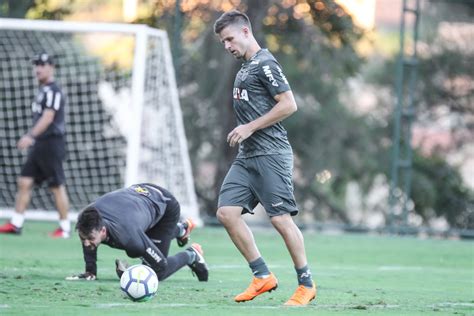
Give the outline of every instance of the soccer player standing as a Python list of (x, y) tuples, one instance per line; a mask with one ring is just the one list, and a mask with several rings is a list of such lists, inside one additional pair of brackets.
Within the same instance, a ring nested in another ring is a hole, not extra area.
[(270, 272), (257, 247), (252, 233), (240, 215), (251, 212), (259, 201), (264, 207), (273, 225), (282, 237), (294, 263), (299, 285), (295, 292), (285, 305), (306, 305), (316, 297), (316, 287), (309, 270), (305, 251), (303, 235), (292, 219), (298, 212), (293, 193), (292, 175), (293, 159), (292, 149), (287, 138), (287, 133), (279, 122), (295, 112), (297, 108), (292, 92), (279, 64), (269, 51), (261, 48), (253, 35), (250, 21), (245, 14), (235, 10), (224, 13), (214, 24), (214, 30), (227, 51), (238, 59), (242, 59), (243, 63), (235, 78), (233, 92), (233, 106), (239, 125), (228, 134), (227, 139), (230, 146), (239, 145), (239, 152), (225, 178), (220, 191), (218, 204), (217, 217), (224, 226), (233, 242), (248, 262), (254, 277), (249, 287), (242, 293), (235, 297), (236, 302), (248, 301), (263, 293), (277, 288), (278, 282), (274, 274)]
[(10, 221), (0, 227), (0, 233), (20, 234), (24, 223), (24, 213), (29, 203), (33, 185), (46, 181), (54, 197), (56, 207), (59, 213), (59, 227), (49, 235), (55, 238), (70, 238), (70, 224), (68, 217), (69, 201), (65, 186), (65, 177), (62, 165), (65, 158), (65, 97), (61, 90), (54, 80), (54, 62), (52, 57), (44, 52), (34, 56), (32, 61), (35, 74), (40, 86), (37, 94), (32, 104), (33, 120), (33, 126), (30, 131), (21, 137), (17, 144), (19, 150), (29, 150), (26, 162), (23, 166), (18, 182), (18, 190), (15, 205), (15, 212)]
[[(85, 266), (85, 272), (65, 279), (70, 280), (95, 280), (97, 275), (97, 249), (100, 244), (106, 244), (113, 248), (124, 250), (130, 258), (141, 258), (144, 264), (148, 265), (157, 273), (158, 279), (162, 281), (183, 267), (187, 264), (200, 281), (208, 281), (208, 269), (204, 259), (201, 246), (195, 243), (185, 250), (172, 256), (168, 256), (171, 240), (175, 238), (181, 248), (187, 243), (194, 224), (190, 219), (179, 223), (180, 213), (180, 204), (171, 193), (163, 188), (152, 184), (142, 183), (108, 193), (100, 197), (83, 210), (79, 215), (76, 227), (82, 243)], [(119, 278), (128, 266), (125, 262), (117, 259), (115, 263), (117, 274)]]

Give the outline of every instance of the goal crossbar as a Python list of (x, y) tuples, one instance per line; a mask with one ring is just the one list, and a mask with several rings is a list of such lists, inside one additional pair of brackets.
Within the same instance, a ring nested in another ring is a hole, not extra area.
[(187, 192), (191, 192), (187, 203), (181, 207), (195, 215), (197, 223), (201, 223), (199, 215), (192, 174), (191, 164), (187, 150), (187, 144), (179, 101), (171, 53), (167, 33), (162, 30), (158, 30), (142, 24), (99, 23), (95, 22), (55, 21), (0, 18), (0, 30), (29, 31), (36, 31), (48, 33), (104, 33), (132, 35), (135, 39), (133, 62), (133, 70), (131, 80), (131, 93), (134, 105), (134, 112), (129, 119), (131, 135), (128, 135), (132, 141), (126, 151), (126, 163), (123, 185), (127, 186), (137, 182), (138, 168), (140, 162), (139, 149), (141, 116), (144, 115), (143, 108), (144, 103), (145, 77), (147, 69), (146, 58), (143, 58), (150, 37), (161, 38), (163, 47), (162, 53), (166, 66), (163, 70), (170, 87), (175, 87), (169, 90), (170, 101), (175, 113), (174, 117), (175, 131), (180, 141), (178, 145), (183, 159), (182, 167), (187, 181), (181, 185), (186, 186)]
[(33, 29), (37, 31), (60, 32), (91, 32), (91, 30), (98, 32), (109, 32), (129, 34), (137, 34), (141, 32), (144, 32), (151, 35), (163, 37), (167, 37), (167, 33), (162, 30), (155, 29), (143, 24), (131, 24), (111, 23), (89, 22), (63, 21), (41, 20), (11, 19), (12, 18), (0, 18), (0, 29), (23, 30), (29, 30)]

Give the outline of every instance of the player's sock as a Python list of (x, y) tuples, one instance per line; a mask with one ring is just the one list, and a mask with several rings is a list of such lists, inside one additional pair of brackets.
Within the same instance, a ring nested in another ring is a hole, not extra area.
[(186, 228), (183, 223), (179, 222), (177, 224), (178, 233), (177, 231), (177, 237), (181, 237), (185, 235), (186, 231)]
[(298, 283), (299, 285), (303, 285), (308, 288), (312, 288), (313, 286), (313, 284), (311, 272), (308, 267), (308, 265), (307, 265), (302, 268), (299, 269), (295, 267), (296, 273), (297, 273)]
[(196, 259), (196, 253), (194, 251), (190, 250), (186, 250), (185, 253), (187, 253), (189, 258), (188, 259), (188, 263), (186, 264), (191, 265)]
[(10, 222), (16, 227), (18, 228), (22, 228), (25, 219), (24, 214), (22, 214), (15, 212), (12, 217)]
[(249, 267), (250, 267), (254, 276), (258, 278), (265, 278), (269, 276), (270, 272), (265, 262), (262, 257), (259, 257), (259, 258), (249, 263)]
[(62, 230), (67, 233), (69, 233), (71, 228), (70, 221), (67, 219), (63, 220), (61, 220), (59, 221), (59, 225)]
[(165, 270), (163, 271), (159, 271), (158, 276), (159, 280), (161, 281), (165, 279), (180, 269), (188, 264), (189, 256), (186, 251), (182, 251), (184, 252), (180, 252), (173, 256), (167, 257), (167, 265)]

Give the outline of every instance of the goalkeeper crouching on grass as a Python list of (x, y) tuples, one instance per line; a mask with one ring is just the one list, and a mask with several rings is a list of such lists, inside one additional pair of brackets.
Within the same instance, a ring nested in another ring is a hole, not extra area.
[[(132, 258), (141, 258), (143, 264), (150, 266), (156, 273), (161, 282), (187, 264), (200, 281), (208, 281), (208, 269), (204, 259), (201, 246), (195, 243), (185, 250), (172, 256), (168, 256), (171, 240), (176, 238), (179, 246), (183, 247), (187, 244), (191, 232), (195, 225), (190, 218), (183, 222), (179, 222), (180, 214), (180, 205), (174, 196), (164, 188), (151, 184), (137, 184), (126, 188), (107, 193), (88, 206), (79, 214), (76, 228), (82, 243), (85, 265), (85, 272), (77, 275), (67, 277), (66, 280), (95, 280), (97, 276), (97, 249), (100, 244), (106, 244), (113, 248), (125, 250), (128, 256)], [(116, 259), (115, 263), (117, 275), (121, 276), (128, 266), (127, 262)]]

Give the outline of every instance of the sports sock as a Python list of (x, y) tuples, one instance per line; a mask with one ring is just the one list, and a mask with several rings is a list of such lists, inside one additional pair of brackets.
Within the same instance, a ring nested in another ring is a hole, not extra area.
[(308, 265), (307, 265), (302, 268), (299, 269), (295, 267), (296, 273), (297, 273), (298, 283), (300, 285), (304, 285), (305, 287), (312, 288), (313, 285), (311, 272), (308, 267)]
[(195, 251), (189, 250), (184, 251), (188, 254), (189, 258), (188, 257), (188, 262), (187, 264), (189, 265), (193, 263), (196, 259), (196, 253), (194, 252)]
[(163, 270), (158, 271), (157, 274), (159, 281), (162, 281), (180, 269), (188, 264), (189, 258), (188, 251), (182, 251), (173, 256), (167, 257), (167, 265), (165, 269)]
[(25, 219), (24, 214), (22, 214), (15, 212), (12, 217), (10, 222), (16, 227), (18, 228), (22, 228)]
[(69, 233), (71, 228), (70, 221), (66, 219), (67, 220), (60, 220), (59, 223), (60, 228), (65, 232)]
[(178, 222), (177, 225), (178, 230), (177, 235), (177, 237), (181, 237), (185, 235), (186, 229), (185, 224), (181, 222)]
[(249, 267), (250, 267), (254, 276), (258, 278), (264, 278), (269, 276), (270, 272), (265, 262), (262, 257), (259, 257), (259, 258), (249, 263)]

